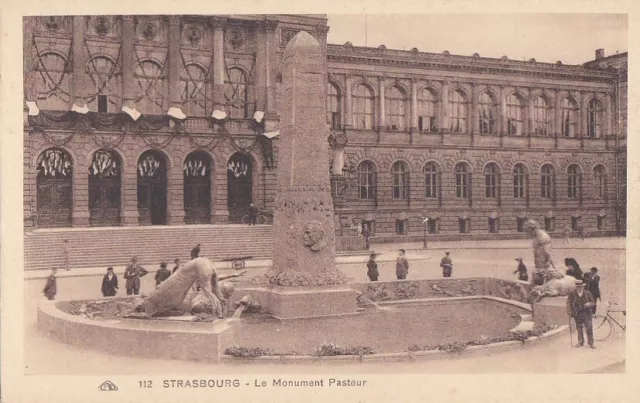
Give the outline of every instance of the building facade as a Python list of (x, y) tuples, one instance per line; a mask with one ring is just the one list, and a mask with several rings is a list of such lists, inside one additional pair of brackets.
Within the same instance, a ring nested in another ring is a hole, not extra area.
[(551, 232), (584, 227), (590, 233), (610, 234), (624, 232), (624, 179), (626, 175), (626, 87), (626, 61), (612, 68), (592, 62), (579, 66), (462, 56), (405, 51), (326, 44), (328, 25), (325, 16), (299, 15), (229, 16), (118, 16), (28, 17), (24, 19), (25, 128), (24, 135), (24, 214), (26, 227), (65, 227), (167, 225), (240, 222), (251, 200), (263, 211), (271, 211), (274, 202), (282, 88), (280, 69), (284, 46), (301, 29), (316, 37), (327, 57), (327, 84), (326, 103), (332, 153), (332, 183), (338, 232), (345, 236), (356, 223), (367, 222), (376, 238), (421, 236), (490, 237), (518, 234), (526, 217), (537, 219)]

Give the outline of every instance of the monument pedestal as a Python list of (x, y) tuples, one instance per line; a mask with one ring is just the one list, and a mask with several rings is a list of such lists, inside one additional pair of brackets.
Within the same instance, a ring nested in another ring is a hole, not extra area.
[(357, 311), (357, 292), (346, 285), (333, 285), (335, 286), (313, 287), (292, 287), (272, 286), (267, 289), (267, 294), (265, 300), (266, 310), (273, 316), (279, 319), (288, 319), (355, 314)]
[(561, 326), (569, 324), (569, 317), (567, 313), (567, 296), (562, 297), (546, 297), (539, 302), (532, 305), (533, 313), (533, 319), (536, 325), (540, 325), (544, 324)]

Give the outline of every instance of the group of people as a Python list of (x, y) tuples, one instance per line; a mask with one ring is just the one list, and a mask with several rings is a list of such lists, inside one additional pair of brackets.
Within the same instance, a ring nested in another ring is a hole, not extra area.
[[(406, 253), (405, 249), (399, 249), (397, 258), (396, 259), (396, 276), (397, 280), (405, 280), (409, 272), (409, 263), (405, 255)], [(375, 260), (378, 254), (374, 252), (372, 252), (367, 263), (367, 275), (371, 282), (378, 281), (379, 275), (378, 266)], [(443, 271), (443, 277), (451, 277), (453, 269), (453, 264), (450, 256), (450, 252), (446, 250), (445, 255), (441, 260), (440, 265)]]
[[(131, 262), (126, 268), (123, 276), (126, 281), (125, 286), (127, 295), (139, 295), (141, 281), (140, 279), (150, 273), (145, 268), (138, 264), (137, 257), (133, 256)], [(107, 268), (107, 273), (103, 276), (101, 288), (102, 295), (105, 297), (114, 297), (119, 289), (118, 276), (114, 273), (114, 269), (111, 266)], [(174, 269), (170, 271), (166, 262), (160, 263), (160, 268), (156, 271), (155, 278), (156, 287), (166, 280), (182, 266), (181, 260), (177, 258), (174, 261)], [(46, 298), (50, 300), (54, 300), (57, 293), (57, 268), (52, 268), (50, 276), (47, 279), (43, 292)], [(191, 259), (199, 258), (201, 250), (201, 244), (197, 244), (191, 251)]]

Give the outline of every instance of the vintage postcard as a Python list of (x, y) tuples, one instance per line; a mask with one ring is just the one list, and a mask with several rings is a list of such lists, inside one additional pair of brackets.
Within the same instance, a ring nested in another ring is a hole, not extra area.
[(27, 2), (2, 8), (2, 168), (2, 398), (9, 402), (317, 401), (385, 402), (532, 401), (627, 402), (636, 397), (637, 347), (626, 338), (637, 299), (632, 285), (638, 284), (637, 261), (637, 168), (633, 74), (639, 8), (626, 0), (567, 4), (506, 2), (304, 4), (163, 2), (149, 5), (118, 1), (101, 4)]

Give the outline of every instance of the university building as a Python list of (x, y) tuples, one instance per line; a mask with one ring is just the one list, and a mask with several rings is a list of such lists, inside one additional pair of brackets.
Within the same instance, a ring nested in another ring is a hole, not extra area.
[(348, 235), (355, 223), (368, 223), (375, 238), (397, 240), (423, 236), (467, 238), (512, 236), (522, 231), (524, 219), (534, 218), (552, 232), (583, 227), (591, 234), (609, 235), (626, 231), (626, 111), (627, 53), (607, 57), (598, 49), (595, 59), (580, 66), (492, 58), (389, 49), (327, 44), (327, 18), (313, 15), (228, 15), (224, 16), (85, 16), (25, 17), (24, 26), (25, 123), (24, 128), (24, 214), (25, 228), (178, 225), (240, 222), (252, 200), (262, 211), (271, 212), (274, 206), (282, 92), (281, 64), (285, 45), (301, 29), (316, 37), (327, 57), (326, 104), (336, 226), (339, 235)]

